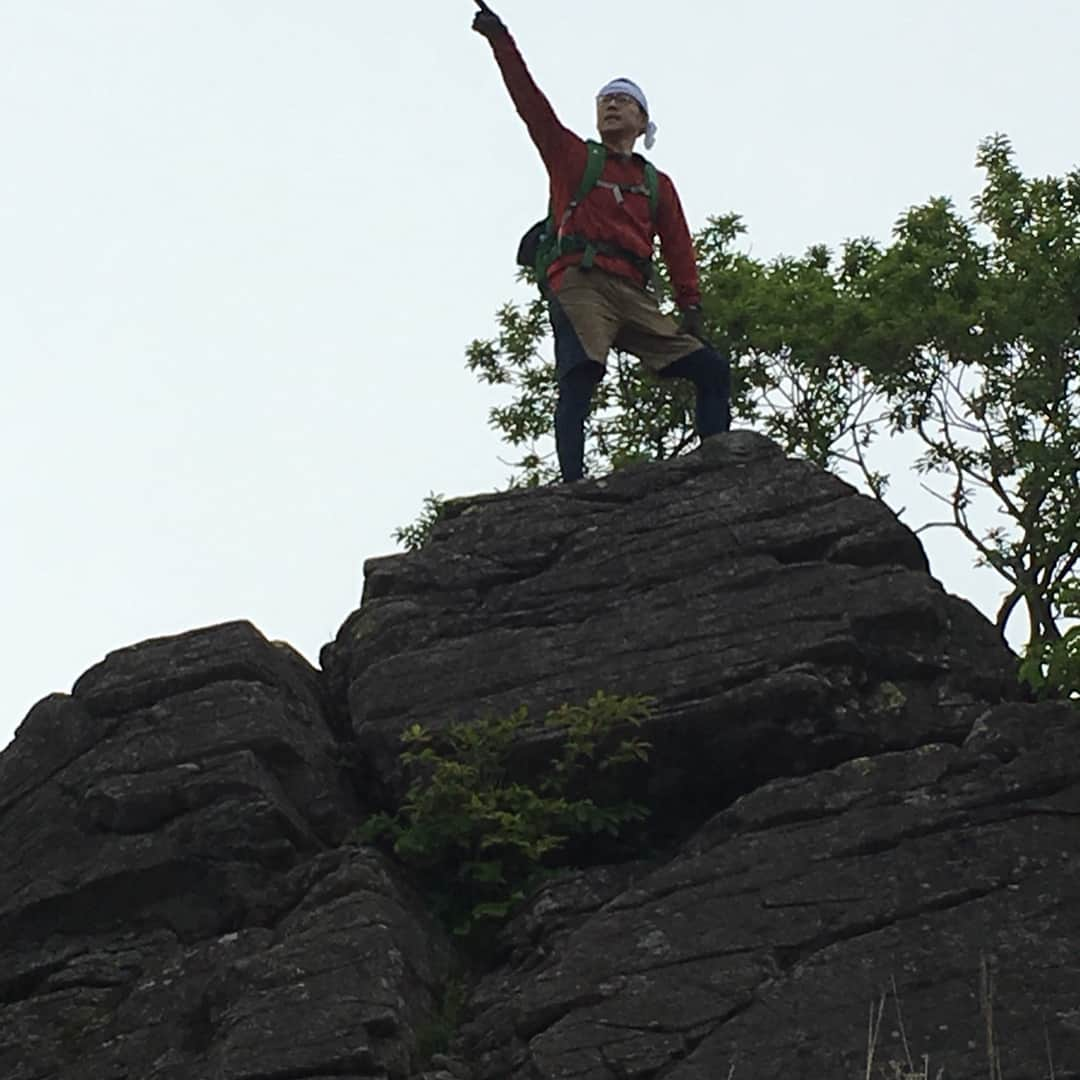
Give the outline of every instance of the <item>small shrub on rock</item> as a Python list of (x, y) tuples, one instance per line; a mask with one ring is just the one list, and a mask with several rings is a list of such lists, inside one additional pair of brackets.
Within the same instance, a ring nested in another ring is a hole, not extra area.
[(454, 725), (435, 735), (418, 724), (403, 732), (401, 761), (415, 776), (397, 813), (379, 813), (368, 819), (359, 830), (360, 841), (386, 845), (417, 874), (435, 909), (458, 935), (470, 936), (483, 925), (505, 919), (531, 888), (560, 865), (560, 853), (572, 839), (601, 835), (618, 838), (627, 827), (648, 817), (644, 805), (619, 797), (614, 775), (632, 764), (647, 761), (651, 745), (636, 734), (651, 713), (653, 700), (642, 696), (620, 696), (597, 692), (585, 705), (564, 705), (548, 713), (543, 725), (559, 734), (558, 747), (533, 777), (523, 781), (511, 775), (510, 758), (528, 717), (525, 706), (504, 717), (490, 716)]
[(414, 521), (406, 525), (397, 527), (392, 534), (395, 541), (409, 552), (415, 552), (422, 549), (430, 537), (432, 531), (442, 515), (446, 499), (443, 495), (431, 492), (423, 500), (421, 512)]

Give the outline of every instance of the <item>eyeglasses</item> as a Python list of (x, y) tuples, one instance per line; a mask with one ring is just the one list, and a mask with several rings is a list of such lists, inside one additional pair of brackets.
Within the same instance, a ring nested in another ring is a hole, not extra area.
[(637, 104), (636, 99), (631, 95), (624, 93), (613, 93), (598, 97), (598, 103), (602, 105), (613, 104), (621, 106), (624, 105)]

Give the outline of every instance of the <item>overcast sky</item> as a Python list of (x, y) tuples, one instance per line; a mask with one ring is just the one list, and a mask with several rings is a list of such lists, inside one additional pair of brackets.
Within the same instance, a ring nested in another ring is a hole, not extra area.
[[(3, 580), (0, 746), (36, 699), (70, 684), (111, 648), (224, 620), (248, 617), (268, 636), (287, 640), (313, 660), (360, 598), (363, 559), (393, 550), (392, 528), (412, 519), (427, 491), (461, 495), (502, 486), (507, 472), (486, 415), (495, 398), (463, 368), (466, 343), (491, 330), (495, 308), (515, 294), (513, 258), (519, 234), (543, 212), (547, 192), (541, 164), (507, 98), (487, 44), (470, 31), (473, 0), (0, 0), (0, 564)], [(1080, 162), (1075, 110), (1080, 7), (1076, 0), (667, 0), (505, 0), (500, 11), (565, 123), (588, 134), (597, 87), (622, 74), (642, 83), (661, 131), (652, 159), (675, 179), (693, 228), (722, 211), (743, 214), (754, 254), (763, 258), (864, 234), (885, 239), (903, 208), (942, 193), (966, 208), (981, 182), (973, 163), (978, 140), (997, 130), (1010, 134), (1025, 172), (1058, 175)], [(927, 533), (935, 575), (989, 611), (1000, 592), (992, 578), (971, 572), (968, 549)]]

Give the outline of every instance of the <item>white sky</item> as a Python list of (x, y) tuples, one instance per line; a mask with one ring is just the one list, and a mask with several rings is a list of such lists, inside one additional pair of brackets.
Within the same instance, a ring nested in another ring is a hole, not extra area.
[[(506, 96), (486, 43), (470, 32), (472, 0), (0, 0), (0, 571), (2, 575), (0, 747), (38, 697), (63, 689), (113, 647), (241, 616), (313, 659), (359, 600), (363, 558), (392, 550), (391, 529), (412, 519), (428, 490), (460, 495), (501, 486), (507, 473), (486, 418), (494, 397), (463, 368), (464, 346), (491, 330), (495, 308), (512, 295), (515, 243), (547, 201), (543, 168)], [(884, 239), (901, 210), (932, 195), (950, 195), (964, 207), (981, 182), (973, 164), (977, 141), (996, 130), (1011, 135), (1026, 173), (1062, 173), (1078, 163), (1075, 112), (1080, 5), (1073, 0), (762, 0), (734, 3), (723, 0), (504, 0), (500, 10), (565, 123), (588, 134), (596, 88), (614, 75), (643, 84), (661, 131), (652, 159), (675, 179), (693, 227), (728, 209), (745, 215), (753, 253), (764, 258), (862, 234)], [(999, 592), (994, 578), (972, 573), (968, 549), (929, 533), (934, 571), (948, 587), (990, 610)]]

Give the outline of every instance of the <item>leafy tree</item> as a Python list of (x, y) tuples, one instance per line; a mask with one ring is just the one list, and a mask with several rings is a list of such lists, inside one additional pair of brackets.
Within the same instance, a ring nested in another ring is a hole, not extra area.
[[(1026, 610), (1032, 642), (1060, 638), (1061, 594), (1080, 558), (1080, 486), (1077, 474), (1080, 445), (1080, 173), (1043, 180), (1025, 179), (1015, 166), (1009, 141), (1000, 136), (983, 142), (977, 159), (987, 178), (973, 220), (960, 216), (946, 199), (935, 199), (900, 218), (891, 247), (870, 253), (860, 275), (865, 293), (866, 328), (850, 354), (888, 406), (888, 431), (915, 433), (924, 448), (914, 465), (932, 481), (928, 486), (948, 508), (947, 523), (961, 532), (976, 550), (978, 559), (998, 572), (1010, 588), (996, 619), (1003, 631), (1018, 604)], [(982, 494), (1004, 521), (987, 531), (975, 527), (971, 512)]]
[(403, 732), (401, 760), (414, 776), (400, 810), (393, 814), (379, 813), (366, 820), (357, 834), (360, 841), (385, 843), (417, 873), (434, 907), (460, 936), (473, 937), (484, 921), (504, 919), (531, 888), (565, 857), (567, 845), (574, 837), (620, 836), (627, 826), (648, 816), (645, 808), (621, 796), (613, 775), (628, 765), (647, 760), (650, 744), (635, 734), (651, 713), (652, 699), (640, 696), (618, 696), (598, 692), (584, 705), (564, 705), (548, 714), (544, 724), (559, 736), (559, 749), (534, 783), (512, 777), (509, 758), (529, 717), (524, 706), (506, 717), (491, 716), (452, 725), (437, 736), (417, 724)]
[[(744, 227), (736, 215), (713, 218), (697, 238), (705, 314), (713, 342), (735, 359), (734, 415), (823, 467), (849, 469), (876, 497), (886, 498), (890, 476), (874, 468), (875, 449), (888, 438), (907, 434), (920, 449), (911, 464), (945, 512), (920, 526), (955, 528), (971, 545), (978, 563), (994, 568), (1008, 587), (996, 620), (1002, 634), (1018, 611), (1026, 616), (1032, 653), (1060, 640), (1068, 617), (1064, 600), (1080, 556), (1080, 171), (1039, 180), (1022, 176), (1007, 138), (995, 135), (980, 144), (977, 160), (986, 180), (967, 217), (946, 198), (934, 198), (901, 214), (887, 246), (868, 239), (849, 240), (835, 254), (823, 246), (765, 263), (735, 249)], [(494, 338), (472, 342), (466, 362), (482, 381), (511, 390), (510, 402), (492, 409), (491, 422), (519, 453), (512, 484), (542, 484), (557, 475), (550, 450), (556, 389), (544, 305), (536, 300), (501, 307)], [(639, 459), (665, 459), (693, 447), (691, 391), (659, 383), (628, 357), (616, 356), (600, 389), (588, 433), (587, 465), (594, 474)], [(976, 512), (994, 509), (999, 523), (981, 528)]]

